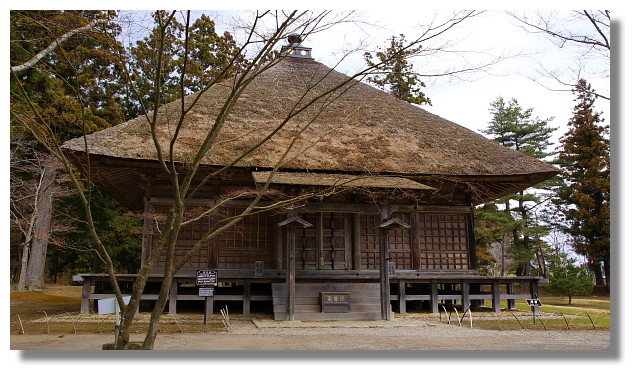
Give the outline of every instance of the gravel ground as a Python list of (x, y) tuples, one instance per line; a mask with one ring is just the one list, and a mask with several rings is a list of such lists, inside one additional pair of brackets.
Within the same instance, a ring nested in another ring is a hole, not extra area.
[[(394, 322), (281, 322), (254, 319), (232, 321), (231, 332), (183, 333), (159, 334), (155, 346), (156, 350), (343, 350), (540, 350), (568, 350), (572, 351), (587, 350), (607, 351), (611, 349), (610, 332), (589, 330), (571, 331), (520, 330), (506, 331), (483, 330), (461, 327), (421, 320)], [(113, 341), (114, 335), (110, 334), (24, 335), (11, 335), (10, 349), (17, 350), (100, 350), (103, 344)], [(132, 340), (142, 340), (142, 336), (133, 336)]]
[[(254, 350), (270, 353), (274, 350), (336, 351), (347, 350), (375, 351), (380, 350), (426, 350), (433, 351), (472, 350), (498, 350), (570, 351), (578, 353), (591, 350), (600, 355), (606, 355), (617, 350), (611, 347), (610, 331), (580, 330), (518, 330), (502, 331), (473, 329), (440, 323), (438, 319), (412, 316), (408, 318), (398, 318), (391, 322), (379, 321), (365, 321), (277, 322), (270, 319), (253, 316), (249, 319), (231, 319), (232, 332), (220, 331), (201, 333), (160, 333), (154, 349), (171, 351), (222, 350)], [(71, 352), (65, 355), (59, 351), (100, 351), (103, 344), (113, 342), (113, 333), (95, 334), (18, 334), (10, 334), (10, 350), (24, 350), (23, 356), (43, 356), (55, 359), (61, 355), (68, 359), (82, 356)], [(81, 287), (66, 287), (51, 285), (45, 289), (47, 294), (75, 297), (81, 292)], [(97, 315), (87, 315), (84, 319), (104, 319)], [(143, 340), (143, 335), (133, 335), (132, 340)], [(192, 319), (201, 320), (200, 313)], [(188, 319), (187, 315), (180, 315), (180, 319)], [(222, 357), (228, 352), (219, 352)], [(331, 357), (337, 352), (330, 352)]]

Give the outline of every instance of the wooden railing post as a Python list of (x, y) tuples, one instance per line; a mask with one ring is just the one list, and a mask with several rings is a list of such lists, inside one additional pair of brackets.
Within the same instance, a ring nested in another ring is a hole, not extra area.
[(439, 313), (438, 306), (438, 283), (435, 279), (430, 282), (430, 294), (431, 312), (435, 314)]
[[(511, 295), (514, 294), (514, 286), (513, 282), (509, 282), (508, 284), (507, 282), (507, 294)], [(507, 299), (507, 303), (508, 309), (515, 309), (516, 307), (515, 299), (511, 298), (513, 299)]]
[(243, 287), (244, 287), (243, 294), (243, 314), (250, 314), (251, 294), (251, 280), (244, 280)]
[(171, 314), (176, 314), (177, 312), (177, 286), (178, 288), (177, 280), (174, 278), (171, 283), (169, 293), (169, 306), (168, 313)]
[(462, 297), (462, 308), (463, 312), (466, 312), (470, 307), (470, 303), (469, 294), (470, 286), (468, 282), (466, 281), (462, 281), (461, 289)]
[(406, 313), (406, 293), (405, 280), (401, 279), (403, 280), (399, 280), (399, 313), (403, 314)]
[(494, 280), (492, 283), (492, 307), (495, 312), (501, 312), (500, 295), (500, 284), (498, 280)]

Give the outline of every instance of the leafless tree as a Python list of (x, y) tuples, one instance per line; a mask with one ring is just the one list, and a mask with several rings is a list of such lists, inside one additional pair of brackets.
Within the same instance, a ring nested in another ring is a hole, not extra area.
[(53, 213), (53, 199), (65, 189), (59, 184), (57, 179), (61, 166), (57, 160), (38, 150), (32, 143), (18, 137), (13, 142), (10, 169), (10, 202), (11, 228), (19, 234), (20, 240), (20, 272), (16, 290), (42, 290), (44, 283), (45, 264)]
[[(593, 76), (610, 77), (610, 10), (583, 10), (569, 12), (565, 15), (558, 11), (525, 13), (521, 14), (506, 12), (512, 17), (528, 32), (546, 35), (558, 48), (572, 50), (577, 56), (576, 62), (572, 65), (567, 66), (568, 73), (541, 65), (539, 69), (540, 74), (556, 82), (559, 86), (547, 88), (556, 91), (571, 91), (576, 85), (580, 78), (589, 78)], [(608, 93), (595, 93), (598, 98), (610, 100)]]

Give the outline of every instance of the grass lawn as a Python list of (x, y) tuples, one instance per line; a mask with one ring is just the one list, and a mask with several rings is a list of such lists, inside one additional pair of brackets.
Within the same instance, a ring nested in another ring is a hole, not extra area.
[[(564, 330), (570, 329), (605, 330), (610, 329), (610, 300), (608, 296), (596, 296), (574, 297), (570, 306), (567, 297), (556, 296), (540, 292), (540, 300), (543, 305), (537, 315), (536, 324), (533, 323), (533, 313), (525, 300), (516, 300), (516, 310), (504, 310), (499, 314), (495, 314), (487, 308), (491, 308), (491, 300), (485, 300), (485, 309), (473, 312), (472, 317), (473, 328), (503, 330), (533, 329)], [(11, 291), (10, 320), (10, 334), (18, 334), (23, 328), (27, 333), (40, 333), (107, 332), (114, 330), (112, 316), (87, 315), (79, 315), (81, 288), (75, 288), (74, 292), (63, 295), (55, 295), (48, 292), (19, 292)], [(179, 316), (180, 322), (167, 315), (160, 329), (164, 332), (200, 332), (203, 328), (200, 322), (188, 322), (187, 316)], [(210, 322), (204, 329), (209, 330), (223, 330), (222, 322)], [(145, 330), (148, 322), (140, 321), (134, 330), (140, 332)], [(439, 315), (425, 314), (431, 319), (446, 319), (443, 312)], [(469, 315), (464, 315), (462, 326), (470, 326)], [(456, 315), (452, 310), (451, 324), (458, 324)], [(56, 321), (55, 317), (65, 317), (64, 321)], [(506, 301), (502, 301), (502, 307), (506, 307)], [(201, 319), (200, 313), (196, 318)]]
[[(516, 300), (516, 310), (503, 310), (502, 315), (512, 319), (500, 320), (496, 321), (491, 319), (479, 319), (478, 314), (474, 317), (474, 327), (485, 329), (602, 329), (606, 330), (610, 329), (610, 297), (601, 295), (573, 297), (571, 305), (567, 297), (555, 296), (541, 291), (539, 298), (543, 306), (537, 314), (536, 325), (533, 324), (533, 314), (531, 308), (525, 300)], [(491, 308), (491, 300), (485, 300), (485, 306)], [(506, 308), (506, 301), (501, 301), (502, 306)]]

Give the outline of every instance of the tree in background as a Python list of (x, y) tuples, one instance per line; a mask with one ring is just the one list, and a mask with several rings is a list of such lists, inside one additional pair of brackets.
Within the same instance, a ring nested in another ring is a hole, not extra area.
[[(431, 105), (431, 100), (421, 90), (426, 87), (424, 82), (420, 80), (417, 74), (413, 69), (413, 64), (408, 62), (408, 58), (414, 56), (423, 50), (423, 46), (417, 46), (409, 47), (404, 35), (400, 33), (399, 38), (393, 36), (389, 39), (390, 45), (382, 51), (375, 52), (375, 56), (368, 52), (363, 55), (369, 67), (376, 65), (380, 67), (380, 71), (367, 80), (382, 89), (385, 89), (399, 99), (415, 104), (426, 104)], [(378, 62), (374, 62), (374, 57), (378, 58)], [(389, 56), (395, 56), (395, 58), (389, 58)]]
[(589, 295), (592, 293), (594, 284), (592, 273), (585, 267), (576, 265), (574, 261), (566, 256), (562, 256), (551, 263), (549, 279), (549, 283), (546, 285), (546, 289), (551, 293), (568, 296), (568, 303), (572, 305), (572, 296)]
[(186, 89), (191, 92), (202, 90), (205, 86), (205, 83), (212, 79), (218, 80), (228, 78), (246, 69), (247, 63), (244, 53), (238, 45), (233, 36), (229, 32), (225, 32), (221, 35), (217, 34), (215, 22), (209, 17), (204, 14), (193, 23), (188, 47), (189, 55), (189, 62), (187, 65), (189, 81), (186, 85)]
[[(48, 254), (56, 240), (50, 236), (63, 228), (63, 232), (77, 230), (77, 222), (61, 219), (59, 200), (60, 192), (69, 190), (64, 185), (64, 179), (59, 173), (62, 167), (34, 138), (24, 126), (24, 122), (33, 119), (34, 108), (53, 130), (47, 137), (58, 142), (108, 127), (123, 120), (124, 116), (121, 106), (122, 87), (119, 83), (122, 69), (117, 63), (114, 49), (118, 48), (104, 32), (115, 34), (119, 31), (118, 26), (107, 21), (114, 12), (87, 11), (28, 10), (10, 12), (10, 60), (14, 77), (11, 81), (11, 169), (11, 210), (12, 226), (20, 234), (11, 237), (12, 256), (20, 265), (18, 289), (42, 290)], [(29, 100), (24, 102), (12, 93), (22, 89)], [(76, 229), (68, 228), (69, 222)]]
[(46, 256), (53, 218), (53, 198), (60, 194), (61, 187), (57, 180), (58, 174), (61, 166), (49, 155), (40, 151), (36, 145), (24, 136), (12, 134), (11, 144), (10, 177), (10, 192), (11, 256), (13, 263), (12, 280), (17, 280), (17, 291), (42, 290), (44, 282), (44, 272), (46, 261)]
[[(62, 143), (66, 140), (115, 125), (143, 113), (141, 105), (152, 108), (157, 61), (155, 53), (158, 49), (158, 33), (167, 16), (165, 12), (154, 13), (156, 26), (150, 35), (137, 43), (137, 48), (132, 49), (133, 60), (123, 59), (125, 52), (116, 39), (122, 29), (110, 19), (116, 19), (117, 13), (96, 11), (11, 11), (11, 44), (10, 53), (12, 69), (35, 108), (51, 126), (56, 142)], [(95, 247), (90, 244), (83, 209), (77, 199), (60, 199), (57, 169), (44, 168), (46, 153), (24, 129), (22, 121), (32, 116), (29, 105), (12, 95), (11, 112), (11, 141), (12, 227), (16, 232), (11, 237), (11, 254), (15, 277), (19, 289), (42, 289), (46, 265), (53, 280), (60, 272), (101, 272), (104, 266), (93, 256)], [(162, 43), (166, 52), (162, 63), (163, 102), (173, 101), (184, 92), (189, 93), (202, 89), (201, 82), (227, 77), (244, 68), (245, 61), (230, 33), (217, 35), (213, 21), (204, 15), (190, 26), (187, 51), (191, 58), (184, 65), (182, 55), (186, 49), (183, 34), (186, 28), (174, 19), (167, 24), (168, 31)], [(121, 244), (118, 236), (131, 242), (141, 230), (140, 221), (113, 199), (98, 192), (89, 182), (85, 187), (87, 196), (92, 202), (91, 212), (98, 218), (97, 224), (106, 246), (112, 250), (112, 259), (117, 270), (130, 270), (129, 265), (135, 243)], [(188, 70), (183, 92), (178, 78), (183, 69)], [(128, 74), (131, 66), (135, 70), (135, 83), (131, 86)], [(131, 87), (147, 95), (141, 99), (130, 92)], [(64, 236), (58, 236), (50, 229), (64, 227)], [(17, 92), (16, 80), (11, 80), (12, 92)], [(46, 166), (56, 165), (51, 161), (46, 161)], [(53, 256), (47, 262), (47, 254)]]
[(567, 224), (562, 229), (572, 237), (574, 250), (579, 254), (586, 256), (598, 285), (603, 285), (602, 265), (606, 276), (606, 284), (610, 286), (610, 155), (609, 126), (603, 126), (600, 114), (593, 110), (596, 96), (588, 83), (580, 79), (574, 91), (577, 103), (572, 117), (568, 124), (569, 130), (561, 139), (561, 149), (558, 156), (558, 163), (562, 170), (563, 183), (557, 189), (557, 203)]
[[(500, 97), (491, 103), (490, 111), (492, 118), (487, 128), (481, 131), (487, 135), (492, 136), (493, 140), (508, 148), (518, 151), (535, 158), (543, 160), (550, 155), (548, 148), (551, 144), (549, 139), (555, 128), (549, 127), (548, 123), (551, 119), (544, 120), (532, 118), (533, 109), (523, 109), (515, 99), (511, 99), (507, 103)], [(545, 182), (530, 191), (522, 191), (499, 199), (495, 203), (505, 207), (499, 214), (505, 216), (501, 221), (513, 218), (513, 224), (508, 221), (507, 227), (510, 231), (512, 239), (509, 255), (513, 257), (516, 264), (516, 275), (523, 276), (529, 275), (531, 268), (531, 261), (536, 259), (536, 245), (540, 243), (540, 239), (548, 230), (537, 216), (536, 211), (545, 198), (535, 192), (549, 182)]]
[[(505, 250), (508, 246), (508, 235), (510, 231), (515, 225), (515, 221), (509, 212), (500, 211), (496, 205), (492, 203), (486, 203), (474, 210), (477, 267), (477, 271), (482, 275), (495, 275), (499, 274), (498, 269), (500, 270), (500, 276), (504, 276), (507, 255)], [(492, 249), (495, 245), (500, 247), (500, 254), (498, 257), (492, 254)], [(500, 262), (496, 261), (500, 258)]]
[[(112, 43), (99, 28), (115, 35), (119, 32), (118, 26), (107, 20), (114, 15), (110, 12), (92, 11), (45, 11), (10, 11), (11, 39), (10, 52), (11, 66), (17, 66), (27, 60), (31, 61), (30, 65), (18, 71), (14, 71), (44, 118), (52, 124), (59, 142), (90, 132), (100, 130), (122, 121), (124, 117), (119, 100), (123, 93), (120, 83), (122, 68), (117, 62), (116, 53), (120, 46)], [(12, 104), (12, 113), (19, 109), (23, 113), (31, 110), (15, 100)], [(47, 50), (54, 46), (47, 55), (39, 55), (38, 50)], [(33, 62), (34, 55), (40, 58)], [(91, 28), (84, 29), (90, 25), (95, 25)], [(10, 83), (15, 86), (16, 80)]]
[[(131, 58), (129, 66), (134, 84), (127, 85), (135, 90), (127, 98), (128, 118), (133, 118), (144, 112), (153, 110), (157, 97), (159, 104), (165, 104), (176, 100), (183, 96), (204, 89), (208, 81), (228, 78), (245, 69), (246, 61), (243, 50), (239, 47), (231, 34), (226, 32), (221, 35), (217, 34), (214, 21), (205, 14), (186, 27), (176, 18), (163, 10), (153, 13), (154, 26), (149, 35), (140, 40), (130, 50)], [(159, 50), (163, 51), (163, 56), (156, 55)]]
[[(131, 212), (98, 188), (93, 186), (91, 194), (91, 202), (93, 206), (92, 214), (103, 243), (109, 249), (116, 272), (133, 274), (137, 271), (140, 260), (140, 253), (142, 238), (142, 218), (137, 214)], [(57, 274), (66, 271), (74, 273), (105, 273), (104, 263), (95, 254), (95, 249), (88, 233), (86, 214), (80, 202), (74, 195), (59, 199), (58, 210), (59, 214), (73, 223), (62, 236), (53, 235), (50, 245), (49, 275), (54, 279)]]

